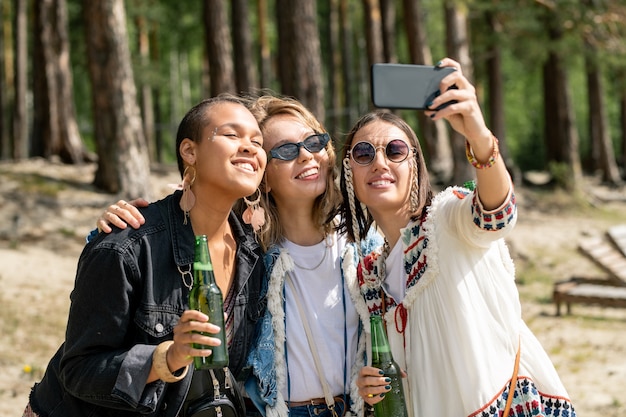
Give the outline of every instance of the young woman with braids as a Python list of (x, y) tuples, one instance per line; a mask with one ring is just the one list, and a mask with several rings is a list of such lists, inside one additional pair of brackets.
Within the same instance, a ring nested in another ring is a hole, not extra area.
[[(513, 185), (498, 151), (498, 142), (485, 125), (474, 88), (464, 76), (457, 62), (446, 58), (441, 64), (459, 69), (441, 81), (440, 90), (444, 92), (430, 104), (433, 109), (454, 99), (456, 103), (437, 111), (425, 112), (434, 120), (445, 119), (466, 138), (467, 158), (476, 170), (476, 190), (453, 186), (434, 196), (419, 142), (414, 132), (403, 120), (391, 113), (376, 111), (361, 117), (348, 134), (343, 154), (341, 185), (344, 200), (341, 212), (344, 226), (350, 240), (358, 242), (374, 222), (385, 237), (385, 244), (345, 271), (347, 275), (358, 272), (360, 301), (356, 305), (365, 323), (371, 314), (384, 316), (394, 358), (407, 373), (403, 383), (410, 417), (509, 416), (576, 416), (570, 399), (545, 351), (521, 318), (521, 307), (515, 281), (513, 263), (503, 239), (513, 230), (517, 216)], [(378, 402), (387, 390), (378, 369), (367, 366), (361, 370), (357, 383), (360, 394), (369, 405)]]

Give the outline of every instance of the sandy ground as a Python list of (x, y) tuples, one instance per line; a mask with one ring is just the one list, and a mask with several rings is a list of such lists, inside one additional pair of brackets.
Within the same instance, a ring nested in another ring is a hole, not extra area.
[[(0, 417), (21, 416), (31, 385), (40, 379), (48, 361), (62, 341), (76, 265), (86, 235), (105, 206), (117, 199), (113, 196), (97, 192), (89, 185), (95, 166), (69, 167), (36, 160), (14, 164), (0, 163), (0, 332), (3, 342), (0, 346)], [(575, 276), (605, 276), (576, 250), (577, 243), (586, 236), (603, 233), (608, 227), (626, 222), (626, 191), (593, 188), (595, 207), (572, 202), (568, 196), (530, 191), (518, 187), (519, 217), (518, 226), (508, 241), (518, 272), (518, 285), (523, 303), (525, 320), (538, 337), (554, 362), (573, 400), (579, 417), (626, 417), (626, 310), (575, 305), (571, 316), (556, 317), (551, 297), (553, 282)], [(172, 169), (153, 173), (153, 183), (156, 197), (170, 193), (167, 184), (179, 180)]]

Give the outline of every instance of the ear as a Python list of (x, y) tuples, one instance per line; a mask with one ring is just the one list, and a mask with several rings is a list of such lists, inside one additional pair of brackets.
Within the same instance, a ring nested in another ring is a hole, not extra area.
[(195, 165), (196, 161), (197, 145), (194, 141), (188, 138), (184, 138), (179, 147), (180, 155), (187, 165)]

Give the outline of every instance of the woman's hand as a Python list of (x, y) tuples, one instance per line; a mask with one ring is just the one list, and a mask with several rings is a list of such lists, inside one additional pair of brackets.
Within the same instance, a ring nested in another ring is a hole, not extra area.
[(112, 230), (110, 225), (118, 226), (121, 229), (125, 229), (129, 225), (137, 230), (146, 221), (137, 208), (138, 207), (145, 207), (149, 205), (147, 201), (141, 198), (138, 198), (128, 202), (121, 200), (114, 204), (110, 205), (100, 217), (96, 223), (98, 230), (109, 234)]
[[(440, 84), (440, 88), (441, 94), (433, 100), (430, 108), (436, 108), (441, 105), (453, 100), (457, 101), (438, 111), (426, 111), (425, 114), (429, 116), (434, 120), (445, 118), (457, 132), (466, 137), (471, 145), (480, 145), (479, 141), (484, 141), (487, 147), (491, 146), (491, 133), (485, 123), (484, 118), (477, 99), (475, 87), (470, 82), (463, 74), (461, 67), (459, 63), (449, 58), (445, 58), (437, 65), (441, 67), (454, 67), (456, 70), (444, 78)], [(451, 89), (452, 85), (456, 87)]]
[(220, 328), (208, 322), (209, 317), (201, 312), (196, 310), (186, 310), (181, 316), (179, 321), (173, 330), (174, 335), (173, 339), (174, 343), (170, 347), (167, 353), (167, 360), (170, 370), (174, 371), (188, 365), (193, 361), (193, 357), (206, 357), (211, 355), (212, 349), (197, 349), (192, 346), (192, 343), (210, 346), (219, 346), (221, 343), (220, 339), (200, 334), (199, 332), (215, 334), (219, 332)]
[(385, 393), (389, 391), (391, 387), (388, 384), (392, 381), (387, 377), (383, 376), (382, 371), (376, 367), (365, 366), (360, 371), (356, 383), (360, 395), (366, 403), (373, 405), (381, 401), (384, 397)]

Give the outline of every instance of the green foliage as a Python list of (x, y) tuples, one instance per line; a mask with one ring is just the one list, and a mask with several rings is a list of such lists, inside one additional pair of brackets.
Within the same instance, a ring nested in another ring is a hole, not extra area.
[[(502, 54), (502, 65), (507, 145), (512, 158), (522, 170), (546, 169), (545, 153), (543, 80), (544, 64), (550, 51), (558, 51), (565, 62), (580, 141), (581, 157), (590, 153), (588, 126), (589, 114), (585, 68), (585, 41), (595, 46), (598, 61), (604, 77), (605, 98), (612, 140), (617, 155), (621, 136), (619, 99), (626, 89), (626, 4), (607, 0), (561, 0), (557, 1), (515, 0), (484, 1), (480, 0), (448, 1), (467, 8), (471, 32), (470, 51), (474, 66), (474, 78), (484, 112), (490, 107), (485, 101), (486, 79), (486, 62), (492, 45), (498, 45)], [(167, 161), (173, 161), (174, 136), (178, 123), (187, 109), (207, 95), (203, 10), (203, 2), (148, 0), (126, 0), (127, 29), (138, 96), (142, 86), (150, 86), (155, 94), (157, 114), (157, 129), (164, 142), (162, 150)], [(339, 85), (337, 92), (341, 108), (331, 108), (334, 99), (326, 93), (327, 117), (347, 115), (342, 123), (353, 123), (356, 117), (369, 109), (369, 78), (363, 22), (363, 4), (361, 0), (348, 0), (349, 25), (353, 31), (351, 41), (352, 69), (348, 77), (353, 108), (345, 108), (346, 99)], [(67, 0), (75, 106), (80, 130), (88, 148), (93, 151), (91, 97), (81, 0)], [(433, 60), (437, 61), (447, 55), (444, 0), (422, 0), (427, 37)], [(339, 2), (317, 1), (318, 19), (325, 85), (329, 86), (329, 63), (334, 52), (329, 44), (330, 12)], [(410, 62), (401, 1), (396, 1), (396, 48), (399, 62)], [(277, 68), (277, 43), (276, 0), (267, 0), (268, 33), (273, 70)], [(248, 3), (249, 27), (253, 39), (254, 59), (259, 59), (259, 41), (258, 2)], [(141, 59), (138, 49), (138, 19), (144, 22), (150, 35), (151, 57), (148, 61)], [(280, 93), (277, 74), (273, 74), (269, 86), (261, 86)], [(416, 112), (401, 112), (413, 126), (417, 128)], [(497, 22), (495, 32), (487, 23), (487, 13)], [(549, 31), (561, 33), (558, 40), (550, 41)], [(336, 126), (339, 137), (349, 126)], [(556, 170), (556, 175), (561, 177), (561, 168), (548, 167)]]

